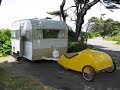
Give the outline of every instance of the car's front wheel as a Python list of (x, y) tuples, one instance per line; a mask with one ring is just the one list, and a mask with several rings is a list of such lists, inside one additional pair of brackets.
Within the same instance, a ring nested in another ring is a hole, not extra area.
[(89, 65), (87, 65), (83, 67), (82, 72), (83, 77), (86, 81), (90, 81), (89, 82), (94, 80), (95, 75), (95, 71), (93, 67)]

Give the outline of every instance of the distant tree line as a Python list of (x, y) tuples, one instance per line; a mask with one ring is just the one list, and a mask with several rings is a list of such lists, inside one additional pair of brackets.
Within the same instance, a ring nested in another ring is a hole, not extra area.
[(87, 32), (87, 38), (90, 38), (102, 36), (104, 39), (108, 40), (117, 41), (117, 44), (120, 44), (120, 22), (116, 21), (114, 21), (114, 20), (109, 18), (109, 19), (104, 20), (100, 18), (100, 19), (96, 17), (93, 17), (89, 19), (88, 23), (87, 27), (88, 26), (87, 30), (88, 34)]
[(88, 32), (96, 33), (96, 32), (100, 34), (103, 38), (106, 36), (112, 36), (110, 37), (115, 36), (119, 34), (120, 34), (120, 22), (116, 21), (112, 20), (114, 19), (109, 18), (105, 20), (104, 20), (100, 18), (100, 19), (96, 17), (91, 17), (93, 18), (90, 18), (88, 22), (89, 26), (88, 28)]

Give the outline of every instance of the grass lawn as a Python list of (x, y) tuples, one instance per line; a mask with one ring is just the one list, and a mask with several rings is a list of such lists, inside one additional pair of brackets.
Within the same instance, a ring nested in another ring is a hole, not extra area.
[(0, 90), (57, 90), (50, 87), (46, 87), (41, 83), (37, 80), (31, 76), (23, 75), (12, 75), (10, 74), (2, 68), (0, 66)]
[(120, 45), (120, 36), (111, 36), (113, 37), (108, 36), (103, 39), (111, 41), (117, 41), (117, 43), (115, 43)]

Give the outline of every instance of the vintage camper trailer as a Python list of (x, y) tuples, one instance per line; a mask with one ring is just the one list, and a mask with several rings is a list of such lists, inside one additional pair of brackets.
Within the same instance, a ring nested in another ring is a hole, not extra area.
[(19, 57), (23, 57), (30, 60), (40, 60), (44, 57), (52, 57), (53, 49), (55, 49), (60, 52), (59, 53), (60, 55), (66, 53), (67, 49), (68, 41), (68, 27), (64, 22), (60, 21), (49, 20), (41, 19), (23, 19), (25, 20), (20, 20), (13, 23), (12, 35), (11, 39), (12, 43), (12, 55), (15, 55)]

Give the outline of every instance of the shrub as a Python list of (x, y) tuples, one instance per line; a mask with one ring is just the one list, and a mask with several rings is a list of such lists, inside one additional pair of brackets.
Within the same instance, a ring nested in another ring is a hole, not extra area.
[(100, 37), (101, 36), (99, 32), (94, 32), (94, 37)]
[(8, 29), (4, 29), (0, 30), (0, 57), (5, 56), (10, 54), (11, 48), (11, 31)]
[(87, 33), (85, 32), (81, 32), (81, 40), (79, 42), (75, 41), (75, 32), (71, 30), (69, 30), (68, 35), (68, 48), (67, 52), (69, 53), (74, 52), (78, 52), (83, 50), (87, 48), (87, 44), (85, 43), (84, 43), (88, 37)]
[(74, 52), (78, 52), (83, 50), (87, 48), (87, 45), (86, 44), (82, 42), (78, 42), (72, 41), (73, 42), (69, 42), (69, 44), (67, 52), (69, 53)]
[(87, 35), (88, 33), (88, 38), (99, 37), (101, 36), (99, 32), (88, 32)]
[(73, 41), (75, 40), (75, 32), (72, 30), (68, 30), (68, 40)]
[(93, 38), (94, 36), (93, 32), (89, 32), (87, 33), (88, 37), (89, 38)]

